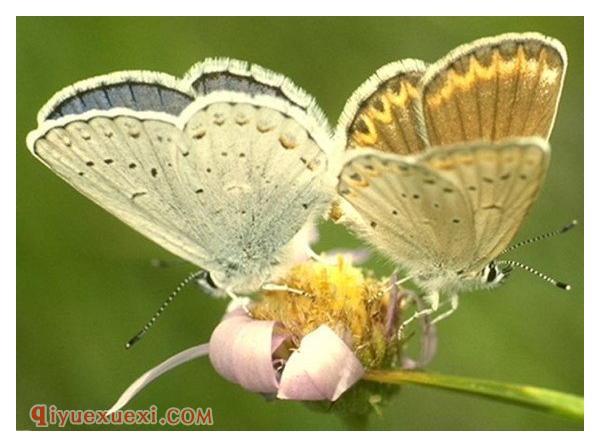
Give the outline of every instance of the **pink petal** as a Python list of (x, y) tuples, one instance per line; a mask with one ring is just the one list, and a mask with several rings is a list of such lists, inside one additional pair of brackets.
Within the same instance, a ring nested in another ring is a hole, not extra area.
[(277, 396), (281, 399), (300, 400), (327, 400), (334, 401), (364, 375), (364, 369), (355, 355), (339, 336), (325, 324), (302, 338), (299, 348), (289, 358), (283, 371)]
[(272, 360), (272, 347), (273, 335), (276, 322), (254, 320), (245, 314), (228, 315), (214, 330), (209, 343), (209, 358), (216, 371), (225, 378), (253, 392), (268, 393), (276, 393), (278, 386), (277, 379)]

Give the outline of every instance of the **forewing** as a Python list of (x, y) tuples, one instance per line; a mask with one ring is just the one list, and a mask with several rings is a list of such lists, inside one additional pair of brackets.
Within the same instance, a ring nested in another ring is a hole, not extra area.
[(548, 144), (539, 137), (502, 140), (496, 143), (478, 143), (434, 150), (422, 157), (420, 164), (456, 185), (468, 199), (470, 207), (473, 211), (475, 250), (468, 270), (477, 271), (494, 259), (505, 249), (516, 234), (529, 210), (539, 194), (548, 167), (550, 152)]
[(567, 61), (565, 49), (559, 41), (534, 33), (507, 34), (492, 38), (482, 39), (455, 49), (448, 56), (429, 67), (422, 79), (422, 96), (420, 104), (430, 144), (434, 146), (485, 139), (493, 141), (512, 136), (539, 136), (546, 139), (550, 136), (560, 97)]
[(425, 64), (417, 60), (405, 60), (387, 65), (381, 68), (370, 78), (358, 88), (347, 102), (338, 125), (337, 137), (347, 149), (369, 147), (400, 154), (410, 154), (422, 151), (424, 147), (424, 138), (418, 132), (418, 121), (415, 109), (415, 103), (420, 94), (417, 89), (420, 78), (425, 70)]
[(143, 234), (172, 252), (198, 265), (203, 265), (206, 256), (201, 244), (208, 237), (203, 234), (204, 226), (200, 225), (189, 200), (193, 196), (174, 174), (174, 168), (182, 143), (180, 130), (172, 123), (155, 119), (142, 119), (132, 116), (94, 116), (85, 120), (75, 119), (62, 121), (30, 140), (29, 144), (35, 155), (54, 171), (83, 194), (124, 221)]
[(349, 160), (342, 172), (338, 186), (338, 193), (357, 211), (362, 219), (353, 223), (361, 235), (388, 256), (415, 271), (429, 272), (440, 267), (457, 268), (472, 256), (474, 250), (472, 211), (461, 189), (435, 171), (403, 157), (372, 152), (367, 155), (359, 155)]

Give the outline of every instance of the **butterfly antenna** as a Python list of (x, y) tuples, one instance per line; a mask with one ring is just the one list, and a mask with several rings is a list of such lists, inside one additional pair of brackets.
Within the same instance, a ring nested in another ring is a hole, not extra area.
[(517, 267), (522, 269), (546, 281), (559, 288), (566, 290), (571, 290), (571, 285), (556, 280), (543, 273), (540, 272), (529, 266), (517, 261), (509, 260), (500, 260), (495, 262), (499, 265), (507, 265), (512, 268)]
[(523, 246), (543, 240), (566, 232), (572, 229), (578, 224), (577, 220), (573, 220), (568, 224), (557, 230), (551, 231), (528, 239), (517, 243), (505, 249), (501, 254), (501, 255), (514, 250)]
[(205, 270), (201, 270), (191, 274), (178, 284), (165, 301), (161, 305), (151, 318), (139, 332), (126, 343), (125, 348), (129, 349), (142, 339), (142, 338), (155, 323), (168, 306), (181, 291), (181, 290), (191, 282), (207, 274)]

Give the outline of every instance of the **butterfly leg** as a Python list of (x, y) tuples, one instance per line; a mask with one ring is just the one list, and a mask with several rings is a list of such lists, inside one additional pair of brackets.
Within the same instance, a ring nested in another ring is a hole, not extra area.
[(305, 249), (306, 255), (309, 258), (317, 262), (321, 262), (322, 258), (322, 257), (315, 252), (310, 245), (307, 244)]
[(408, 276), (396, 281), (395, 281), (393, 285), (396, 286), (400, 285), (412, 279), (412, 276)]
[(417, 311), (410, 317), (406, 320), (402, 322), (398, 330), (398, 338), (401, 338), (403, 333), (406, 326), (416, 319), (425, 316), (429, 315), (438, 310), (440, 297), (438, 292), (425, 296), (424, 301), (430, 304), (430, 307)]
[(384, 289), (381, 293), (383, 294), (384, 293), (390, 292), (393, 288), (398, 286), (412, 279), (412, 276), (409, 276), (405, 277), (395, 281)]
[(276, 284), (268, 283), (262, 285), (261, 290), (265, 291), (284, 292), (295, 294), (307, 297), (311, 297), (312, 295), (305, 291), (298, 289), (292, 288), (284, 284)]
[(307, 245), (305, 251), (308, 258), (318, 263), (328, 265), (334, 265), (337, 263), (326, 257), (320, 255), (315, 252), (310, 245)]
[(249, 308), (251, 301), (250, 297), (240, 296), (236, 295), (232, 290), (228, 289), (224, 292), (231, 298), (231, 300), (227, 307), (226, 311), (227, 313), (241, 307), (246, 313), (250, 314), (250, 308)]
[(455, 294), (451, 296), (449, 300), (451, 308), (447, 311), (443, 313), (442, 313), (434, 318), (431, 323), (432, 325), (437, 323), (448, 317), (458, 308), (459, 302), (459, 295)]

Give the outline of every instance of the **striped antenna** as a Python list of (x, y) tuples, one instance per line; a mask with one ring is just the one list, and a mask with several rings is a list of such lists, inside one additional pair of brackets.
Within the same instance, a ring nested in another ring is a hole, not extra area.
[(142, 338), (155, 323), (164, 311), (185, 286), (186, 286), (191, 282), (207, 274), (206, 270), (201, 270), (191, 274), (178, 284), (165, 301), (161, 305), (151, 318), (139, 332), (126, 343), (125, 348), (129, 349), (134, 345), (139, 342)]
[(566, 290), (572, 290), (570, 285), (556, 280), (536, 270), (535, 269), (520, 262), (511, 260), (498, 260), (494, 262), (499, 265), (507, 265), (512, 268), (517, 267), (529, 272), (559, 288)]
[(570, 223), (557, 230), (551, 231), (531, 238), (517, 243), (505, 249), (500, 255), (504, 254), (520, 247), (546, 239), (566, 232), (572, 229), (578, 224), (577, 220), (572, 220)]

